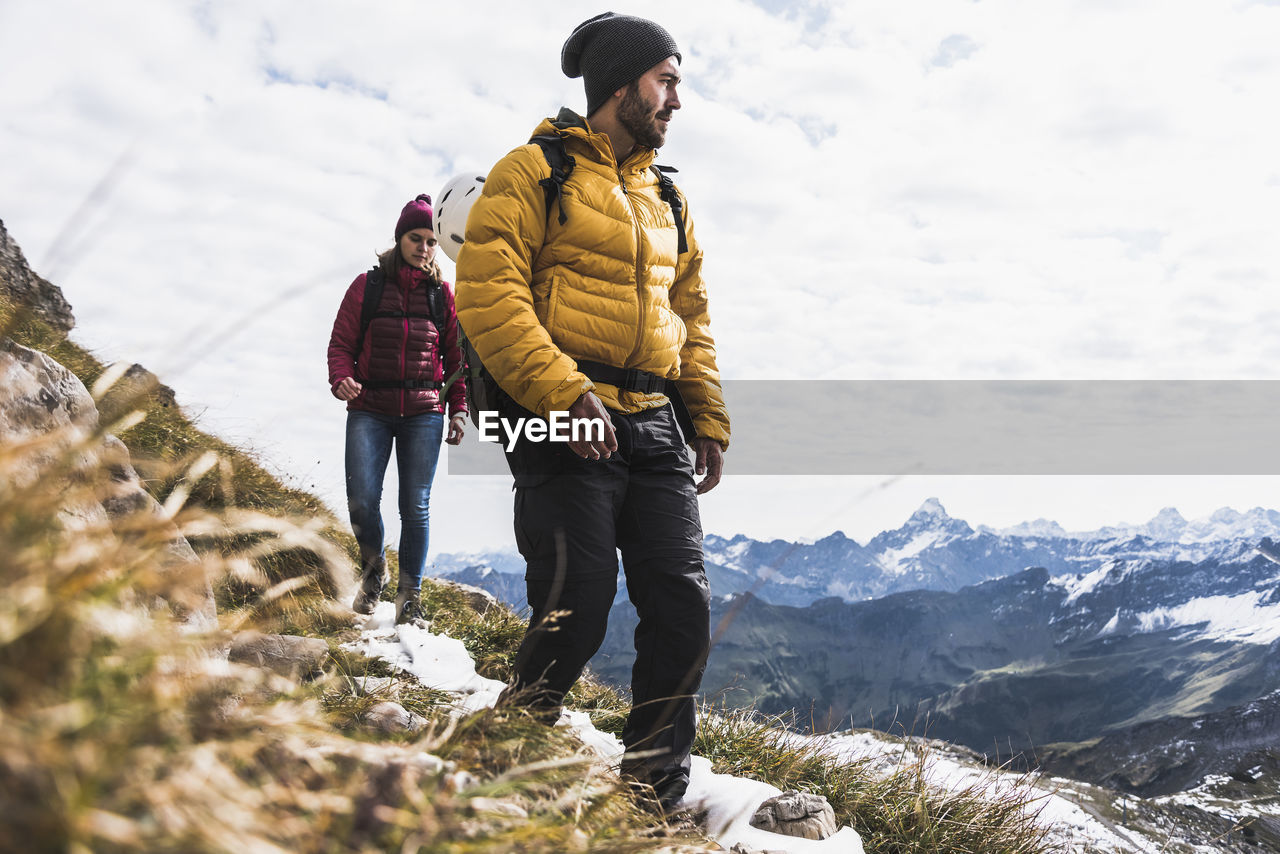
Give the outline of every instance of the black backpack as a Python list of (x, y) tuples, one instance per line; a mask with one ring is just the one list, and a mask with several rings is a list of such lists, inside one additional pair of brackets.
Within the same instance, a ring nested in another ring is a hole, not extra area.
[[(674, 384), (647, 372), (622, 369), (590, 361), (576, 360), (580, 370), (593, 380), (645, 392), (663, 391), (671, 400), (678, 420), (687, 440), (694, 438), (692, 420)], [(459, 339), (463, 354), (467, 385), (467, 399), (471, 420), (479, 427), (479, 411), (506, 411), (516, 405), (483, 365), (478, 354), (460, 328)], [(539, 181), (544, 190), (547, 218), (555, 206), (559, 206), (558, 222), (562, 225), (567, 222), (563, 188), (577, 162), (566, 151), (563, 137), (555, 133), (532, 136), (530, 143), (539, 146), (550, 168), (550, 176)], [(678, 254), (684, 254), (688, 249), (683, 218), (683, 203), (668, 173), (679, 171), (673, 168), (655, 165), (650, 167), (658, 180), (660, 197), (671, 207), (678, 234)]]
[[(444, 319), (446, 315), (443, 288), (438, 280), (430, 279), (427, 286), (428, 315), (401, 310), (380, 310), (380, 304), (385, 285), (385, 277), (380, 264), (367, 272), (361, 310), (360, 331), (355, 350), (356, 358), (362, 353), (364, 341), (372, 321), (377, 318), (413, 318), (430, 320), (437, 329), (437, 341), (443, 346)], [(452, 382), (452, 378), (444, 383), (432, 380), (409, 379), (399, 380), (371, 380), (356, 377), (364, 388), (404, 388), (414, 390), (447, 388)]]

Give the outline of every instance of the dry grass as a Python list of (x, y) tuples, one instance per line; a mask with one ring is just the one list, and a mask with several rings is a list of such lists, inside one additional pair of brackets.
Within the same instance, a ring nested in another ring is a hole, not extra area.
[(1044, 828), (1037, 823), (1034, 802), (1040, 794), (1028, 787), (1002, 787), (994, 785), (994, 778), (958, 790), (943, 790), (926, 782), (927, 749), (904, 750), (901, 764), (889, 775), (874, 770), (870, 761), (843, 762), (826, 753), (817, 742), (797, 736), (794, 718), (761, 715), (752, 711), (703, 708), (695, 752), (710, 759), (715, 771), (761, 780), (784, 790), (794, 789), (822, 795), (832, 804), (838, 824), (852, 826), (862, 837), (867, 851), (879, 854), (906, 854), (910, 852), (951, 852), (955, 854), (1047, 854), (1053, 849)]
[[(354, 690), (356, 677), (385, 671), (385, 665), (339, 651), (337, 641), (352, 632), (350, 614), (327, 595), (351, 583), (351, 553), (332, 530), (332, 518), (277, 484), (262, 483), (245, 457), (204, 439), (180, 414), (154, 413), (142, 394), (140, 417), (119, 406), (107, 409), (133, 426), (157, 420), (140, 434), (163, 443), (138, 466), (162, 507), (108, 519), (99, 502), (116, 487), (97, 453), (102, 436), (58, 435), (0, 446), (0, 816), (0, 850), (94, 852), (635, 851), (653, 849), (653, 821), (640, 814), (607, 774), (564, 732), (545, 730), (521, 716), (490, 711), (459, 720), (443, 696), (401, 677), (384, 694)], [(332, 652), (326, 674), (306, 685), (225, 661), (229, 631), (248, 628), (330, 637)], [(509, 613), (470, 619), (458, 608), (454, 626), (495, 670), (503, 667), (522, 628)], [(371, 704), (393, 698), (430, 722), (418, 736), (377, 734), (362, 725)], [(219, 624), (202, 626), (182, 619), (199, 610), (211, 585), (220, 592)], [(197, 557), (178, 561), (171, 546), (178, 533), (195, 545)], [(43, 475), (33, 480), (17, 476), (37, 453), (47, 458)]]
[[(136, 390), (104, 407), (130, 445), (147, 489), (165, 508), (117, 519), (67, 509), (92, 507), (113, 487), (103, 467), (84, 464), (100, 437), (45, 437), (53, 462), (45, 477), (24, 486), (12, 474), (37, 446), (0, 446), (0, 816), (0, 850), (111, 852), (607, 851), (698, 850), (696, 839), (664, 836), (571, 736), (506, 709), (458, 717), (442, 696), (399, 676), (384, 690), (358, 691), (359, 676), (393, 676), (385, 665), (340, 649), (353, 632), (348, 614), (330, 595), (352, 582), (354, 544), (315, 498), (281, 485), (250, 457), (207, 436), (153, 391)], [(841, 820), (862, 832), (869, 852), (947, 851), (1037, 854), (1047, 850), (1019, 798), (976, 791), (942, 794), (924, 785), (922, 768), (909, 765), (887, 779), (798, 746), (785, 721), (731, 712), (704, 715), (696, 749), (722, 770), (828, 796)], [(505, 680), (525, 623), (502, 609), (478, 617), (453, 590), (427, 583), (423, 601), (436, 629), (464, 641), (483, 675)], [(226, 631), (247, 628), (326, 636), (332, 648), (326, 675), (306, 686), (225, 662)], [(0, 306), (0, 331), (50, 353), (92, 385), (104, 372), (93, 356)], [(601, 730), (620, 731), (626, 700), (607, 687), (586, 679), (570, 694), (569, 705), (589, 710)], [(366, 713), (383, 699), (394, 699), (429, 721), (420, 735), (377, 736), (363, 725)], [(209, 584), (219, 593), (220, 624), (200, 632), (178, 618), (198, 609)], [(175, 533), (183, 533), (199, 554), (195, 561), (174, 561), (170, 544)]]
[[(273, 582), (255, 563), (272, 549), (308, 551), (331, 573), (350, 571), (346, 559), (309, 521), (169, 505), (170, 514), (65, 523), (67, 502), (89, 506), (111, 486), (104, 474), (79, 470), (76, 489), (47, 490), (50, 477), (20, 488), (3, 473), (29, 446), (0, 448), (0, 753), (0, 850), (134, 851), (629, 851), (652, 847), (644, 820), (610, 777), (563, 732), (546, 730), (523, 716), (490, 711), (457, 721), (441, 695), (406, 683), (395, 697), (431, 722), (424, 736), (379, 737), (358, 726), (367, 705), (389, 697), (351, 691), (353, 678), (380, 670), (377, 664), (338, 655), (321, 681), (305, 687), (222, 659), (223, 630), (195, 631), (173, 614), (195, 610), (208, 581), (224, 574), (256, 590), (241, 610), (223, 615), (223, 627), (272, 627), (286, 615), (300, 625), (305, 614), (332, 612), (321, 594), (327, 585), (300, 570)], [(175, 565), (165, 549), (174, 532), (233, 538), (245, 547), (208, 549), (197, 561)], [(478, 798), (502, 799), (525, 812), (504, 814)], [(454, 769), (468, 769), (471, 785), (460, 791)]]

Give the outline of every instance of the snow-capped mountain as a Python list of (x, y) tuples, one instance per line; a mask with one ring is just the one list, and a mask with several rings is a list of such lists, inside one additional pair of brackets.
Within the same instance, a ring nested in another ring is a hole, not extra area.
[[(1096, 531), (1068, 533), (1058, 523), (1042, 519), (999, 531), (982, 525), (975, 530), (967, 523), (949, 516), (938, 499), (930, 498), (898, 529), (882, 532), (863, 545), (838, 532), (812, 543), (760, 542), (741, 535), (728, 539), (710, 535), (704, 543), (712, 590), (718, 594), (749, 592), (768, 602), (801, 606), (832, 596), (853, 602), (916, 589), (951, 591), (1021, 571), (1030, 566), (1042, 566), (1056, 576), (1091, 573), (1116, 560), (1228, 560), (1250, 551), (1263, 536), (1280, 537), (1280, 512), (1256, 508), (1243, 514), (1226, 507), (1205, 519), (1189, 522), (1170, 507), (1143, 525), (1106, 527)], [(715, 572), (727, 573), (717, 586)]]
[[(703, 682), (703, 692), (750, 703), (766, 713), (802, 708), (819, 723), (913, 727), (983, 752), (1033, 750), (1047, 744), (1090, 740), (1115, 729), (1172, 716), (1207, 715), (1280, 689), (1280, 670), (1274, 663), (1280, 648), (1280, 566), (1255, 550), (1229, 561), (1113, 560), (1093, 572), (1056, 575), (1041, 567), (954, 591), (910, 591), (852, 604), (831, 597), (805, 607), (775, 605), (749, 594), (713, 602), (713, 624), (720, 627)], [(625, 607), (616, 609), (597, 671), (625, 683), (632, 621)]]
[[(1193, 522), (1168, 508), (1144, 524), (1073, 533), (1046, 519), (998, 531), (951, 518), (938, 500), (929, 500), (898, 529), (881, 533), (863, 545), (838, 532), (809, 544), (707, 536), (706, 557), (713, 598), (714, 644), (702, 685), (704, 694), (769, 713), (800, 709), (819, 726), (857, 725), (928, 733), (997, 756), (1093, 740), (1152, 722), (1176, 718), (1207, 719), (1280, 690), (1280, 546), (1280, 513), (1259, 508), (1242, 513), (1227, 508)], [(634, 613), (620, 591), (603, 648), (591, 665), (598, 674), (623, 686), (629, 681)], [(492, 582), (504, 573), (480, 573), (471, 562), (470, 580), (503, 595)], [(1108, 757), (1094, 753), (1089, 768), (1105, 767)], [(1169, 748), (1170, 763), (1183, 754)]]
[[(837, 531), (815, 542), (761, 541), (740, 534), (730, 538), (707, 534), (704, 545), (707, 573), (714, 596), (748, 593), (770, 603), (803, 606), (830, 596), (853, 602), (916, 589), (953, 591), (1040, 565), (1054, 576), (1089, 575), (1116, 561), (1157, 560), (1232, 560), (1249, 553), (1264, 536), (1280, 539), (1280, 512), (1257, 507), (1244, 513), (1226, 507), (1203, 519), (1188, 521), (1174, 508), (1166, 508), (1144, 524), (1108, 526), (1094, 531), (1068, 532), (1054, 521), (1041, 519), (1000, 530), (984, 526), (974, 527), (950, 516), (937, 498), (928, 499), (900, 528), (879, 533), (864, 545)], [(433, 574), (451, 578), (487, 566), (503, 574), (523, 575), (523, 561), (511, 551), (490, 553), (438, 556)], [(522, 583), (516, 583), (513, 591), (518, 597)], [(494, 594), (511, 601), (502, 591)]]
[(1143, 537), (1152, 541), (1185, 545), (1213, 543), (1245, 539), (1256, 540), (1265, 537), (1275, 537), (1280, 530), (1280, 512), (1257, 507), (1242, 513), (1230, 508), (1222, 508), (1207, 517), (1192, 521), (1186, 520), (1175, 507), (1166, 507), (1145, 524), (1129, 526), (1108, 526), (1092, 532), (1078, 532), (1067, 536), (1084, 540), (1128, 539)]

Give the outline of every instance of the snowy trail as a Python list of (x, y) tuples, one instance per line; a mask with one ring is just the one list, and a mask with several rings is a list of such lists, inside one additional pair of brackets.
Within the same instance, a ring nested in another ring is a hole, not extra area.
[[(505, 684), (477, 675), (473, 660), (460, 641), (416, 626), (394, 626), (394, 604), (383, 601), (365, 622), (360, 639), (347, 647), (380, 659), (417, 678), (424, 685), (455, 694), (455, 708), (466, 713), (492, 707)], [(768, 783), (713, 772), (709, 760), (694, 755), (685, 806), (707, 813), (706, 833), (727, 849), (740, 843), (751, 849), (803, 854), (864, 854), (863, 842), (853, 828), (845, 827), (826, 840), (806, 840), (765, 831), (749, 825), (758, 805), (782, 792)], [(1119, 828), (1110, 827), (1055, 791), (1057, 785), (1069, 786), (1068, 782), (1041, 779), (1032, 786), (1040, 791), (1027, 806), (1049, 827), (1052, 837), (1068, 851), (1154, 851), (1147, 840), (1118, 837)], [(927, 756), (924, 772), (927, 783), (940, 789), (988, 788), (995, 797), (1008, 788), (1028, 784), (1026, 776), (974, 768), (937, 752)], [(794, 735), (798, 742), (809, 742), (846, 761), (874, 759), (882, 772), (888, 774), (905, 759), (903, 745), (866, 732), (812, 736)], [(616, 736), (598, 730), (585, 712), (565, 711), (556, 725), (567, 727), (590, 749), (616, 769), (624, 750)]]
[[(474, 662), (460, 641), (411, 625), (394, 626), (394, 603), (381, 602), (365, 623), (360, 638), (346, 647), (380, 659), (416, 677), (425, 686), (458, 694), (457, 708), (469, 712), (493, 706), (504, 685), (476, 674)], [(797, 854), (864, 854), (861, 838), (847, 825), (826, 840), (805, 840), (761, 830), (750, 825), (751, 817), (762, 802), (782, 791), (763, 782), (714, 773), (709, 760), (695, 755), (684, 805), (695, 810), (707, 810), (707, 834), (727, 849), (740, 843), (750, 848)], [(624, 749), (617, 737), (596, 729), (585, 712), (565, 711), (557, 725), (568, 727), (591, 749), (616, 768)]]

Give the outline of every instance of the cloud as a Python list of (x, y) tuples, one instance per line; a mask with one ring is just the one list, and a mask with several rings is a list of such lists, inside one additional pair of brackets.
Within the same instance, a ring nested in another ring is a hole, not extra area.
[(952, 34), (943, 39), (930, 62), (931, 67), (949, 68), (960, 62), (970, 58), (978, 49), (978, 45), (969, 36), (962, 34)]
[[(660, 161), (677, 167), (704, 247), (722, 370), (731, 378), (1182, 378), (1269, 377), (1275, 373), (1280, 255), (1271, 227), (1280, 217), (1276, 166), (1280, 131), (1266, 120), (1280, 77), (1280, 10), (1273, 6), (1151, 8), (1140, 4), (849, 4), (713, 0), (697, 4), (658, 2), (644, 12), (667, 25), (684, 49), (683, 101)], [(0, 93), (0, 217), (37, 266), (46, 258), (81, 319), (77, 337), (107, 357), (142, 361), (163, 375), (210, 424), (268, 450), (293, 476), (318, 480), (330, 504), (340, 507), (342, 406), (328, 396), (322, 358), (341, 291), (389, 242), (395, 215), (407, 197), (438, 190), (457, 171), (486, 170), (561, 104), (582, 106), (582, 83), (559, 74), (559, 45), (575, 24), (600, 11), (594, 2), (525, 7), (485, 0), (441, 8), (400, 0), (376, 4), (132, 3), (125, 6), (53, 0), (0, 6), (0, 67), (11, 84)], [(469, 488), (442, 478), (438, 508)]]

